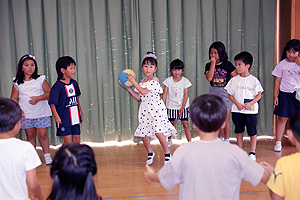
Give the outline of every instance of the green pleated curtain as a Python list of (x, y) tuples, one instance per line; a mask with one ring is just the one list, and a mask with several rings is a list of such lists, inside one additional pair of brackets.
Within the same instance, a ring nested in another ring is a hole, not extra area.
[[(265, 91), (262, 96), (258, 118), (258, 135), (272, 135), (273, 106), (272, 101), (273, 78), (271, 72), (274, 67), (275, 21), (276, 13), (276, 0), (0, 0), (0, 65), (1, 97), (10, 97), (12, 85), (12, 79), (16, 74), (18, 60), (23, 55), (28, 53), (36, 56), (40, 75), (45, 74), (51, 87), (57, 79), (55, 63), (60, 56), (68, 55), (73, 57), (77, 63), (77, 73), (75, 77), (79, 84), (82, 92), (80, 101), (84, 114), (84, 118), (81, 135), (82, 141), (91, 142), (122, 141), (128, 140), (138, 141), (133, 135), (138, 123), (138, 111), (139, 103), (124, 89), (118, 84), (118, 73), (128, 67), (136, 72), (138, 80), (142, 79), (141, 62), (144, 54), (148, 51), (153, 51), (158, 57), (158, 68), (156, 74), (161, 83), (169, 74), (169, 63), (174, 59), (178, 58), (183, 60), (185, 64), (184, 76), (188, 78), (193, 84), (189, 91), (190, 100), (209, 91), (209, 84), (204, 75), (204, 67), (208, 60), (208, 48), (213, 41), (221, 41), (225, 44), (230, 61), (234, 63), (233, 57), (242, 50), (250, 51), (255, 59), (250, 73), (259, 78)], [(55, 136), (56, 128), (52, 118), (52, 127), (48, 129), (51, 144), (55, 145), (61, 143), (61, 138)], [(180, 122), (176, 124), (179, 134), (178, 138), (185, 138)], [(25, 132), (21, 131), (18, 137), (25, 139)], [(231, 136), (235, 136), (232, 125)], [(193, 137), (198, 136), (193, 129)]]

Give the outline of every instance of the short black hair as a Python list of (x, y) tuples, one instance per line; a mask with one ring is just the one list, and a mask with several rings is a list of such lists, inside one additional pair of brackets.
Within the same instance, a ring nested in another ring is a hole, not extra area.
[(97, 172), (97, 167), (95, 159), (94, 153), (91, 147), (85, 144), (74, 143), (72, 144), (63, 145), (56, 153), (51, 166), (50, 173), (51, 176), (54, 181), (51, 193), (47, 199), (63, 199), (67, 200), (76, 199), (84, 199), (97, 200), (99, 199), (94, 184), (93, 177)]
[(170, 72), (174, 69), (182, 69), (183, 70), (184, 69), (184, 65), (183, 61), (180, 60), (180, 59), (177, 59), (173, 60), (170, 64)]
[(292, 39), (287, 42), (285, 47), (284, 47), (281, 60), (285, 60), (283, 59), (287, 58), (286, 53), (286, 51), (289, 51), (290, 49), (294, 49), (294, 51), (299, 52), (300, 50), (300, 41), (297, 39)]
[(300, 141), (300, 110), (296, 111), (290, 119), (290, 129), (293, 133), (294, 137), (296, 138), (299, 143)]
[(68, 56), (62, 56), (64, 57), (60, 57), (56, 62), (56, 69), (59, 81), (61, 79), (63, 79), (63, 73), (61, 71), (62, 68), (67, 69), (67, 67), (71, 65), (72, 64), (74, 64), (76, 67), (76, 63), (75, 61), (72, 57)]
[(6, 98), (0, 98), (0, 133), (4, 133), (12, 130), (19, 121), (20, 120), (22, 119), (22, 113), (21, 109), (17, 103), (10, 99)]
[(239, 53), (234, 57), (235, 62), (236, 61), (242, 61), (245, 65), (249, 64), (250, 65), (249, 69), (249, 71), (251, 67), (253, 62), (253, 57), (250, 53), (246, 51), (243, 51)]
[(229, 60), (228, 59), (228, 55), (227, 55), (225, 46), (222, 42), (218, 41), (217, 41), (213, 43), (212, 43), (210, 47), (209, 48), (209, 59), (211, 58), (210, 56), (210, 52), (212, 48), (216, 49), (218, 52), (219, 58), (221, 62)]
[(227, 108), (225, 103), (222, 99), (221, 97), (214, 95), (208, 94), (204, 94), (194, 99), (190, 107), (191, 119), (194, 125), (204, 132), (211, 132), (218, 131), (221, 127), (225, 121), (227, 116)]

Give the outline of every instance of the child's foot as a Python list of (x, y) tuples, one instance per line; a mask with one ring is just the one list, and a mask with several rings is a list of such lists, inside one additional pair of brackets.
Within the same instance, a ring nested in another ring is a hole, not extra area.
[(168, 139), (168, 143), (167, 141), (168, 144), (169, 149), (170, 148), (172, 144), (172, 139)]
[(282, 150), (282, 146), (281, 143), (279, 143), (275, 142), (277, 143), (274, 148), (275, 153), (276, 152), (280, 152)]
[(171, 154), (169, 153), (165, 153), (165, 157), (164, 164), (168, 163), (171, 159)]
[(151, 165), (153, 163), (153, 159), (155, 155), (155, 153), (153, 152), (149, 153), (148, 154), (148, 155), (146, 163), (147, 165)]
[(225, 141), (229, 143), (230, 143), (229, 139), (224, 139), (224, 141)]
[(252, 152), (251, 153), (250, 151), (249, 156), (253, 161), (256, 161), (256, 153)]
[(48, 165), (52, 164), (52, 159), (50, 155), (50, 153), (45, 153), (44, 156), (46, 165)]

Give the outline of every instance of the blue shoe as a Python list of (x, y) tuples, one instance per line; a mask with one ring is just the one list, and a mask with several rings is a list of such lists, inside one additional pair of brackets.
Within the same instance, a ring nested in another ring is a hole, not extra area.
[(224, 141), (230, 143), (229, 139), (224, 139)]

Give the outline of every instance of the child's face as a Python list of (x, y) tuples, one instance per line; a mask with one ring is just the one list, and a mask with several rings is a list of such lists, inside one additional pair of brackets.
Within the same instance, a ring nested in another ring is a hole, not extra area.
[(67, 78), (74, 78), (74, 77), (76, 73), (76, 68), (73, 62), (72, 64), (70, 64), (67, 68), (67, 69), (62, 68), (61, 71), (63, 73), (63, 77), (64, 79)]
[(143, 64), (142, 66), (142, 70), (147, 78), (148, 77), (149, 77), (153, 75), (153, 74), (156, 70), (157, 69), (155, 64), (152, 64), (148, 62), (148, 63)]
[(33, 60), (29, 59), (28, 59), (24, 61), (22, 67), (22, 71), (24, 72), (25, 76), (29, 76), (29, 77), (34, 73), (35, 69), (35, 64)]
[(180, 69), (174, 69), (176, 68), (172, 69), (172, 72), (171, 70), (173, 77), (180, 77), (182, 75), (182, 71), (184, 70)]
[(220, 61), (219, 55), (217, 49), (213, 48), (211, 48), (210, 53), (210, 58), (214, 57), (217, 63), (218, 62)]
[(243, 61), (239, 60), (237, 60), (235, 61), (236, 65), (236, 70), (241, 77), (242, 75), (242, 77), (247, 75), (249, 73), (249, 69), (250, 65), (248, 64), (246, 65)]
[(298, 56), (299, 58), (299, 52), (296, 51), (292, 48), (290, 49), (287, 51), (286, 50), (286, 55), (289, 62), (295, 62), (295, 60)]

